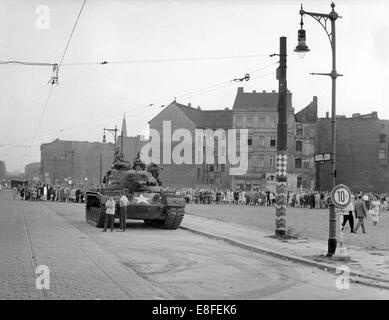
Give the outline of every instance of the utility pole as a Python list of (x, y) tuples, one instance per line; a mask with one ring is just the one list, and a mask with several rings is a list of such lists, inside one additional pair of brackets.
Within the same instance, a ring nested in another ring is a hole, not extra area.
[(287, 193), (287, 82), (286, 78), (287, 60), (287, 37), (280, 37), (280, 49), (279, 58), (280, 56), (279, 67), (277, 70), (277, 78), (279, 81), (278, 108), (277, 139), (276, 175), (276, 192), (277, 196), (276, 209), (276, 228), (275, 232), (276, 236), (284, 236), (286, 227), (286, 215)]
[(105, 143), (106, 142), (106, 138), (105, 131), (112, 132), (110, 133), (114, 132), (114, 138), (115, 148), (116, 150), (117, 138), (117, 133), (119, 129), (118, 129), (116, 125), (115, 124), (115, 128), (114, 129), (104, 128), (103, 142)]
[(100, 186), (102, 182), (102, 153), (100, 153), (100, 166), (99, 168), (100, 170), (99, 181)]
[(121, 135), (121, 139), (120, 143), (121, 143), (120, 147), (120, 151), (123, 155), (124, 153), (123, 154), (124, 139), (123, 134), (123, 130), (122, 128)]
[(56, 177), (56, 157), (55, 155), (53, 162), (54, 160), (53, 171), (53, 182), (55, 185)]

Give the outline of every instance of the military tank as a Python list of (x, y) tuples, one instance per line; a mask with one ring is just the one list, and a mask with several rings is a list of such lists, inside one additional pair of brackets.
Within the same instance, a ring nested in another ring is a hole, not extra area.
[(158, 177), (153, 176), (153, 174), (144, 168), (135, 165), (131, 166), (122, 161), (116, 161), (111, 169), (107, 171), (103, 181), (104, 185), (99, 189), (86, 191), (85, 196), (86, 212), (85, 216), (88, 223), (100, 228), (104, 227), (105, 213), (105, 203), (111, 195), (116, 202), (115, 218), (119, 218), (119, 200), (122, 194), (125, 194), (129, 200), (129, 204), (127, 210), (126, 219), (142, 220), (146, 223), (162, 229), (177, 229), (183, 219), (185, 212), (185, 199), (170, 192), (163, 191)]

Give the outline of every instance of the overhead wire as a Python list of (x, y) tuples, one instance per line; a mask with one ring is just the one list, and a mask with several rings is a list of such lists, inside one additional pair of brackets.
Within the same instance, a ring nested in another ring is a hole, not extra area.
[(225, 56), (218, 56), (196, 57), (172, 58), (163, 58), (145, 59), (123, 60), (118, 60), (108, 61), (104, 60), (99, 62), (82, 62), (66, 63), (62, 66), (71, 66), (94, 65), (118, 64), (126, 64), (149, 63), (172, 62), (189, 61), (193, 61), (216, 60), (222, 60), (243, 59), (263, 57), (268, 57), (271, 55), (263, 54), (254, 54), (252, 55), (247, 55)]
[[(81, 123), (76, 125), (51, 132), (38, 136), (35, 132), (35, 137), (33, 140), (44, 137), (51, 136), (55, 134), (63, 133), (65, 131), (70, 131), (78, 128), (87, 126), (90, 127), (90, 123), (96, 127), (99, 126), (101, 122), (105, 122), (108, 120), (118, 118), (122, 116), (124, 111), (127, 116), (135, 117), (146, 112), (151, 111), (156, 111), (151, 108), (146, 111), (144, 109), (145, 105), (140, 105), (134, 111), (134, 107), (129, 110), (125, 110), (122, 112), (109, 115), (90, 121)], [(157, 102), (151, 103), (146, 106), (153, 107), (161, 107), (160, 104), (170, 102), (178, 98), (186, 99), (208, 93), (222, 88), (229, 85), (233, 84), (230, 80), (221, 82), (199, 89), (188, 92), (178, 95), (173, 98), (162, 99)], [(264, 66), (260, 68), (251, 71), (251, 73), (255, 73), (268, 68), (278, 63), (279, 62), (275, 62)], [(3, 146), (8, 146), (29, 140), (31, 138), (27, 138), (13, 143), (7, 144), (3, 144)], [(251, 79), (255, 79), (274, 74), (274, 72), (262, 75), (251, 77)], [(41, 122), (45, 109), (44, 107), (43, 113), (42, 111), (40, 122)], [(32, 142), (30, 146), (35, 146)], [(40, 146), (40, 144), (36, 144), (36, 146)], [(46, 108), (48, 106), (45, 104)]]
[[(70, 35), (67, 42), (63, 53), (59, 64), (56, 68), (56, 75), (57, 73), (56, 83), (58, 83), (58, 72), (61, 66), (69, 46), (71, 40), (78, 22), (84, 7), (86, 0), (84, 0), (80, 9), (78, 15), (74, 24)], [(39, 120), (38, 125), (35, 131), (31, 144), (33, 144), (35, 140), (36, 136), (39, 131), (42, 120), (48, 105), (50, 97), (51, 97), (53, 86), (56, 80), (52, 78), (53, 81), (52, 81), (50, 89), (46, 100), (42, 111)]]

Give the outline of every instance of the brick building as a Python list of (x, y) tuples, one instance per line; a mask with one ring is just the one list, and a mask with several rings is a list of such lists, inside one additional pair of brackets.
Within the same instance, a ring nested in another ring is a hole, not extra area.
[[(97, 184), (112, 164), (114, 151), (114, 143), (107, 143), (80, 141), (69, 141), (57, 139), (49, 143), (41, 144), (41, 178), (50, 183), (62, 183), (66, 177), (72, 177), (72, 181), (75, 183)], [(100, 175), (100, 158), (102, 171)]]
[[(388, 148), (389, 124), (389, 120), (379, 120), (377, 112), (373, 112), (365, 115), (357, 114), (353, 114), (352, 117), (337, 116), (336, 153), (336, 184), (342, 183), (350, 187), (352, 191), (377, 192), (389, 192)], [(318, 153), (331, 153), (331, 119), (328, 117), (318, 119), (317, 133), (318, 137), (317, 149)], [(323, 190), (330, 190), (331, 168), (331, 162), (318, 165), (318, 189)]]
[[(228, 109), (220, 110), (201, 110), (200, 107), (194, 108), (174, 101), (161, 112), (149, 121), (150, 129), (154, 129), (159, 133), (161, 141), (160, 146), (160, 159), (163, 169), (161, 172), (161, 179), (165, 185), (185, 186), (216, 185), (223, 185), (228, 186), (230, 183), (230, 177), (228, 174), (228, 166), (217, 163), (219, 162), (215, 157), (215, 164), (206, 164), (204, 159), (203, 164), (195, 164), (195, 129), (210, 129), (215, 130), (220, 128), (225, 130), (232, 127), (232, 111)], [(186, 143), (183, 138), (180, 141), (172, 142), (171, 135), (177, 130), (183, 130), (187, 130), (192, 138), (188, 147), (191, 151), (191, 159), (190, 163), (175, 164), (171, 157), (172, 152), (177, 145), (181, 143)], [(163, 124), (169, 122), (171, 127), (169, 130), (164, 132)], [(164, 150), (164, 144), (171, 143), (171, 150)], [(214, 149), (216, 155), (217, 149), (217, 141)], [(204, 155), (205, 153), (205, 144), (204, 146)], [(166, 160), (171, 163), (169, 165)]]

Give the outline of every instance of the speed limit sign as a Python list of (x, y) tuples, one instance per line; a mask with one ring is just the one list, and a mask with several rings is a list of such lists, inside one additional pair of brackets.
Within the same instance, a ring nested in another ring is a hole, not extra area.
[(342, 209), (346, 208), (349, 204), (351, 200), (351, 193), (350, 189), (346, 186), (342, 184), (335, 186), (332, 190), (330, 195), (331, 199), (335, 206)]

